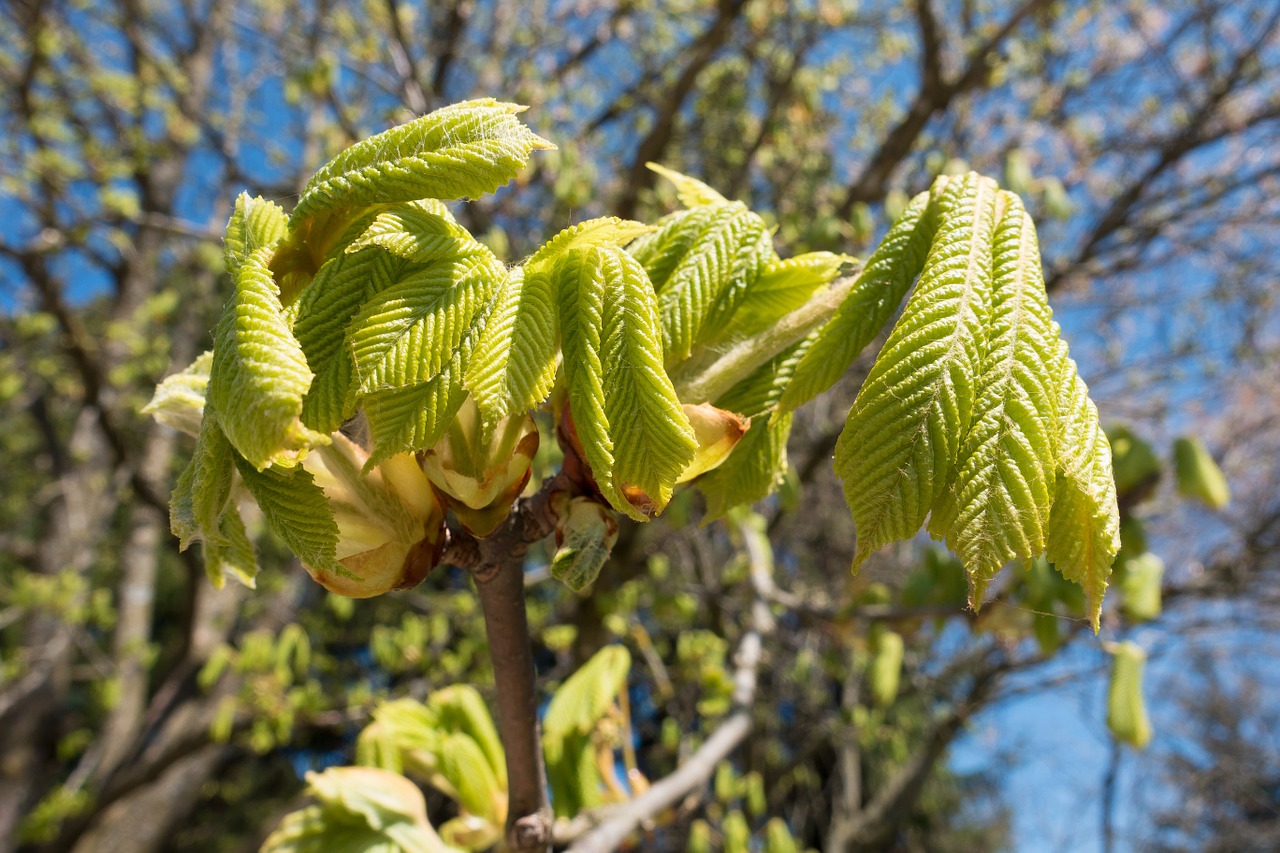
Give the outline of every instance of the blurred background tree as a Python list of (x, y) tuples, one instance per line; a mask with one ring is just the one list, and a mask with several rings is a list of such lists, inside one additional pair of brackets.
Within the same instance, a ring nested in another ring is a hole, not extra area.
[[(1220, 513), (1177, 497), (1160, 461), (1132, 482), (1124, 508), (1165, 560), (1159, 616), (1117, 582), (1101, 639), (1133, 638), (1153, 652), (1153, 695), (1178, 696), (1192, 649), (1212, 647), (1219, 671), (1241, 666), (1239, 648), (1275, 658), (1280, 538), (1280, 311), (1280, 8), (1267, 0), (857, 2), (496, 0), (9, 0), (0, 14), (0, 471), (0, 850), (253, 850), (302, 793), (301, 769), (351, 762), (354, 739), (379, 696), (422, 696), (451, 682), (490, 684), (482, 630), (466, 575), (439, 569), (418, 590), (363, 603), (329, 598), (277, 549), (256, 590), (214, 589), (167, 531), (167, 495), (189, 443), (139, 414), (157, 380), (204, 350), (224, 296), (219, 237), (235, 194), (243, 189), (288, 202), (321, 162), (354, 140), (452, 101), (486, 94), (530, 104), (529, 123), (558, 145), (517, 185), (458, 211), (465, 224), (509, 260), (529, 253), (538, 237), (595, 214), (656, 217), (672, 206), (643, 163), (654, 160), (695, 175), (768, 215), (786, 249), (861, 252), (938, 172), (974, 167), (1026, 196), (1039, 223), (1052, 299), (1105, 419), (1126, 422), (1164, 457), (1174, 435), (1196, 432), (1224, 464), (1235, 500)], [(762, 779), (766, 809), (747, 812), (751, 829), (780, 816), (803, 845), (828, 850), (988, 850), (1032, 843), (1015, 829), (1032, 798), (1008, 788), (1006, 769), (1044, 757), (985, 745), (977, 772), (954, 759), (967, 731), (997, 731), (1002, 707), (1099, 683), (1109, 658), (1068, 606), (1046, 612), (1036, 570), (1013, 571), (979, 618), (968, 612), (940, 553), (911, 544), (879, 554), (855, 581), (848, 572), (854, 533), (827, 461), (857, 383), (855, 375), (796, 417), (788, 484), (763, 506), (779, 560), (778, 631), (768, 638), (751, 739), (732, 755), (735, 769)], [(702, 511), (686, 499), (671, 506), (672, 524), (625, 525), (613, 558), (586, 599), (529, 576), (541, 676), (553, 686), (610, 641), (632, 649), (631, 701), (641, 769), (657, 779), (692, 751), (725, 712), (730, 658), (750, 605), (740, 559), (725, 528), (677, 529)], [(1206, 849), (1239, 829), (1224, 808), (1160, 809), (1145, 788), (1176, 798), (1216, 788), (1216, 772), (1253, 787), (1232, 801), (1275, 818), (1276, 751), (1257, 751), (1251, 775), (1228, 769), (1273, 727), (1277, 671), (1254, 661), (1255, 702), (1155, 702), (1152, 757), (1097, 767), (1105, 802), (1087, 843), (1116, 849), (1159, 837), (1168, 849)], [(718, 848), (726, 806), (710, 791), (686, 801), (652, 844), (678, 850), (701, 819)], [(1189, 721), (1196, 772), (1161, 770), (1163, 720)]]

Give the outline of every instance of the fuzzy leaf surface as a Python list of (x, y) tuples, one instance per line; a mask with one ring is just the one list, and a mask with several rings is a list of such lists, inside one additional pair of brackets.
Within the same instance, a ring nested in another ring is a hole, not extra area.
[(654, 295), (641, 265), (619, 249), (592, 247), (566, 252), (555, 267), (564, 366), (571, 410), (587, 461), (604, 496), (617, 509), (642, 522), (659, 513), (670, 499), (673, 485), (694, 455), (695, 443), (690, 426), (663, 366), (663, 354)]
[(276, 460), (287, 461), (297, 452), (323, 439), (304, 428), (299, 420), (303, 401), (313, 377), (300, 345), (294, 337), (279, 300), (279, 291), (267, 267), (271, 250), (261, 248), (249, 255), (237, 273), (235, 293), (222, 314), (217, 328), (207, 396), (229, 441), (246, 460), (261, 470)]
[(991, 299), (993, 213), (997, 189), (991, 180), (974, 175), (951, 182), (941, 200), (942, 220), (917, 287), (855, 401), (836, 448), (836, 473), (844, 480), (846, 499), (854, 515), (857, 533), (856, 568), (874, 549), (914, 535), (946, 486), (957, 457), (960, 440), (968, 428), (976, 399), (976, 383), (983, 353)]
[(506, 184), (525, 167), (533, 150), (553, 147), (515, 118), (523, 107), (490, 99), (479, 99), (451, 105), (357, 143), (330, 161), (309, 181), (290, 221), (295, 225), (316, 214), (379, 203), (403, 202), (426, 198), (445, 199), (478, 198)]
[(944, 540), (960, 557), (970, 578), (972, 607), (980, 605), (986, 587), (1005, 563), (1016, 557), (1028, 561), (1044, 551), (1050, 508), (1054, 497), (1056, 429), (1059, 395), (1053, 379), (1059, 376), (1057, 330), (1048, 304), (1034, 226), (1017, 196), (1002, 191), (997, 202), (998, 219), (993, 244), (993, 294), (986, 349), (976, 377), (977, 395), (970, 426), (959, 447), (959, 466), (952, 483), (934, 508), (929, 527), (931, 534)]

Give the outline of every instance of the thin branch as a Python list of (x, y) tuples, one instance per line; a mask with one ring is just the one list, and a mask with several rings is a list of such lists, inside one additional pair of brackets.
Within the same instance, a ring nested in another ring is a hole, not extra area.
[(696, 752), (671, 774), (651, 785), (645, 793), (598, 816), (584, 815), (564, 826), (557, 833), (557, 840), (575, 840), (568, 853), (607, 853), (616, 849), (642, 824), (677, 804), (691, 793), (706, 785), (718, 764), (734, 751), (747, 737), (753, 726), (752, 711), (757, 685), (757, 674), (763, 654), (763, 638), (774, 630), (774, 620), (762, 592), (772, 586), (772, 556), (763, 533), (748, 520), (738, 524), (748, 556), (753, 593), (749, 628), (743, 636), (737, 650), (731, 713)]

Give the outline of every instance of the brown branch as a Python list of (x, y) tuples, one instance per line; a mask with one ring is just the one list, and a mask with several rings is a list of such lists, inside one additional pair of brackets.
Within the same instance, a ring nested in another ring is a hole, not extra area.
[(386, 9), (389, 16), (390, 33), (392, 37), (389, 41), (388, 48), (396, 73), (400, 81), (402, 93), (407, 107), (417, 115), (424, 115), (428, 110), (428, 100), (421, 84), (418, 69), (410, 52), (407, 40), (399, 19), (399, 5), (397, 0), (385, 0)]

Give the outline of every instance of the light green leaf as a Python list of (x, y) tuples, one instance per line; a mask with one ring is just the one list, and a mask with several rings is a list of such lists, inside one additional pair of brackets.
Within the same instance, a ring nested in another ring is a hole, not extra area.
[(1198, 499), (1211, 509), (1222, 509), (1230, 503), (1230, 490), (1224, 474), (1199, 438), (1192, 436), (1183, 436), (1174, 441), (1174, 461), (1179, 493), (1184, 496)]
[(216, 541), (220, 538), (221, 516), (230, 499), (235, 466), (234, 452), (214, 417), (210, 414), (202, 423), (191, 460), (180, 475), (171, 499), (171, 532), (180, 539), (180, 546), (183, 551), (195, 540)]
[(1121, 582), (1122, 598), (1122, 608), (1126, 616), (1134, 622), (1148, 621), (1159, 617), (1162, 611), (1162, 583), (1165, 567), (1163, 561), (1155, 554), (1146, 552), (1125, 561), (1123, 578)]
[(939, 183), (931, 192), (922, 193), (914, 198), (867, 262), (841, 306), (823, 328), (820, 337), (797, 368), (794, 379), (780, 401), (780, 411), (792, 411), (827, 390), (847, 371), (857, 356), (886, 324), (923, 267), (937, 228), (938, 199), (944, 185)]
[(630, 655), (625, 646), (615, 644), (604, 647), (564, 682), (551, 699), (544, 717), (544, 741), (554, 743), (563, 741), (572, 735), (590, 733), (615, 704), (618, 696), (625, 687), (631, 664)]
[(1142, 679), (1147, 655), (1136, 643), (1126, 641), (1117, 645), (1114, 650), (1108, 695), (1107, 725), (1114, 738), (1139, 750), (1144, 749), (1150, 741), (1152, 732), (1142, 693)]
[(959, 446), (959, 467), (951, 484), (934, 507), (928, 530), (959, 555), (970, 578), (970, 606), (980, 607), (986, 587), (1006, 562), (1016, 557), (1027, 561), (1043, 552), (1055, 480), (1055, 448), (1059, 390), (1052, 381), (1059, 376), (1057, 330), (1048, 305), (1034, 225), (1016, 195), (1005, 192), (999, 194), (993, 250), (993, 300), (986, 348), (976, 378), (977, 396), (969, 429)]
[(612, 217), (602, 217), (585, 221), (564, 229), (541, 246), (528, 260), (524, 266), (531, 271), (545, 266), (549, 268), (566, 252), (593, 246), (608, 247), (620, 247), (646, 234), (654, 232), (654, 228), (639, 222)]
[(235, 505), (229, 505), (224, 510), (221, 517), (218, 540), (206, 539), (202, 546), (206, 572), (215, 588), (221, 589), (224, 585), (226, 576), (230, 574), (251, 590), (256, 588), (256, 579), (259, 569), (254, 545), (249, 538), (238, 509)]
[(351, 254), (339, 255), (326, 262), (297, 300), (298, 312), (293, 331), (315, 377), (304, 400), (301, 419), (307, 427), (323, 433), (333, 433), (354, 411), (356, 399), (353, 359), (345, 341), (348, 327), (362, 305), (393, 283), (406, 263), (379, 249), (368, 249)]
[(465, 338), (449, 363), (432, 379), (415, 385), (375, 392), (363, 396), (360, 401), (369, 424), (373, 450), (367, 465), (373, 467), (398, 453), (428, 449), (439, 441), (466, 399), (466, 392), (459, 381), (473, 337)]
[(1113, 562), (1120, 546), (1118, 507), (1112, 471), (1110, 445), (1099, 424), (1096, 407), (1088, 395), (1088, 388), (1078, 374), (1075, 362), (1067, 356), (1066, 345), (1059, 341), (1061, 371), (1057, 455), (1058, 466), (1054, 501), (1050, 512), (1047, 542), (1047, 558), (1064, 577), (1081, 585), (1095, 633), (1099, 630), (1101, 605)]
[(473, 328), (485, 318), (493, 296), (506, 271), (486, 249), (481, 253), (452, 258), (428, 265), (404, 267), (394, 284), (377, 293), (357, 312), (349, 327), (348, 340), (353, 355), (360, 393), (367, 394), (382, 390), (406, 388), (431, 381), (450, 363), (465, 341), (474, 339)]
[(855, 518), (858, 545), (854, 561), (855, 569), (878, 547), (914, 535), (946, 486), (957, 457), (960, 440), (968, 428), (977, 395), (975, 386), (983, 353), (991, 299), (993, 213), (997, 189), (992, 181), (973, 174), (950, 183), (941, 201), (943, 218), (917, 287), (855, 401), (836, 448), (836, 473), (844, 480), (846, 498)]
[(270, 528), (309, 569), (346, 576), (351, 576), (336, 560), (339, 531), (324, 492), (314, 481), (312, 474), (301, 466), (289, 468), (272, 467), (262, 470), (237, 457), (235, 461), (240, 474), (253, 498), (261, 510)]
[(286, 235), (288, 227), (288, 218), (281, 207), (267, 200), (242, 193), (236, 199), (234, 209), (227, 226), (224, 238), (224, 261), (226, 271), (233, 279), (237, 278), (240, 268), (251, 254), (260, 249), (271, 247)]
[(204, 353), (185, 369), (169, 376), (160, 382), (150, 402), (140, 412), (150, 415), (159, 422), (192, 436), (197, 436), (200, 430), (210, 369), (212, 362), (212, 351)]
[(771, 239), (762, 220), (742, 205), (736, 203), (712, 208), (713, 216), (662, 285), (656, 285), (666, 363), (672, 365), (688, 358), (696, 344), (721, 332), (745, 297), (771, 255)]
[(695, 453), (693, 432), (663, 366), (661, 342), (654, 296), (643, 269), (631, 256), (614, 248), (592, 247), (565, 252), (555, 268), (564, 365), (571, 411), (588, 463), (603, 494), (615, 508), (642, 522), (659, 513), (669, 501), (674, 484)]
[(290, 221), (293, 226), (317, 214), (378, 203), (404, 202), (425, 198), (446, 199), (477, 198), (506, 184), (526, 165), (532, 150), (553, 148), (515, 117), (524, 107), (488, 98), (453, 104), (351, 146), (319, 170), (306, 186)]
[(471, 253), (488, 251), (466, 229), (459, 225), (444, 205), (433, 199), (425, 199), (405, 204), (395, 205), (380, 212), (368, 227), (346, 247), (345, 252), (350, 254), (375, 245), (398, 257), (417, 264), (425, 264), (464, 256)]
[(767, 263), (759, 277), (750, 288), (744, 301), (733, 316), (731, 324), (724, 334), (726, 338), (753, 335), (773, 324), (779, 318), (800, 308), (816, 293), (829, 285), (839, 274), (843, 267), (857, 263), (854, 257), (827, 252), (813, 252), (784, 260), (776, 259)]
[(443, 737), (438, 755), (439, 771), (456, 793), (458, 803), (467, 811), (494, 823), (499, 821), (501, 807), (506, 798), (504, 786), (500, 786), (485, 753), (473, 738), (463, 732), (450, 732)]
[(646, 167), (672, 183), (676, 189), (678, 198), (683, 205), (690, 208), (705, 205), (716, 205), (729, 203), (727, 199), (714, 189), (701, 181), (667, 168), (657, 163), (647, 162)]
[(505, 756), (495, 725), (482, 697), (476, 689), (468, 685), (461, 684), (450, 686), (433, 692), (427, 699), (427, 706), (436, 716), (438, 726), (443, 730), (465, 733), (477, 743), (483, 752), (501, 788), (505, 789), (507, 782)]
[(475, 398), (485, 424), (492, 425), (513, 414), (526, 411), (540, 405), (550, 393), (554, 380), (558, 356), (558, 323), (553, 278), (548, 270), (530, 272), (525, 268), (516, 268), (509, 271), (498, 293), (492, 313), (481, 334), (467, 373), (466, 384)]
[(287, 324), (269, 268), (270, 249), (259, 249), (248, 256), (238, 272), (234, 296), (226, 307), (217, 328), (207, 396), (209, 405), (217, 410), (221, 426), (234, 448), (255, 467), (262, 470), (276, 460), (287, 464), (299, 452), (325, 439), (304, 428), (300, 421), (303, 399), (313, 379), (302, 350)]
[(707, 227), (722, 211), (721, 207), (705, 206), (688, 210), (675, 212), (664, 217), (657, 223), (657, 230), (641, 236), (628, 245), (628, 251), (645, 267), (655, 291), (664, 287), (673, 272), (686, 256)]
[(747, 433), (722, 464), (694, 482), (707, 499), (707, 512), (702, 521), (704, 525), (723, 516), (730, 508), (751, 504), (768, 496), (784, 481), (787, 470), (786, 446), (792, 423), (792, 413), (787, 413), (775, 419), (759, 418), (752, 423)]

